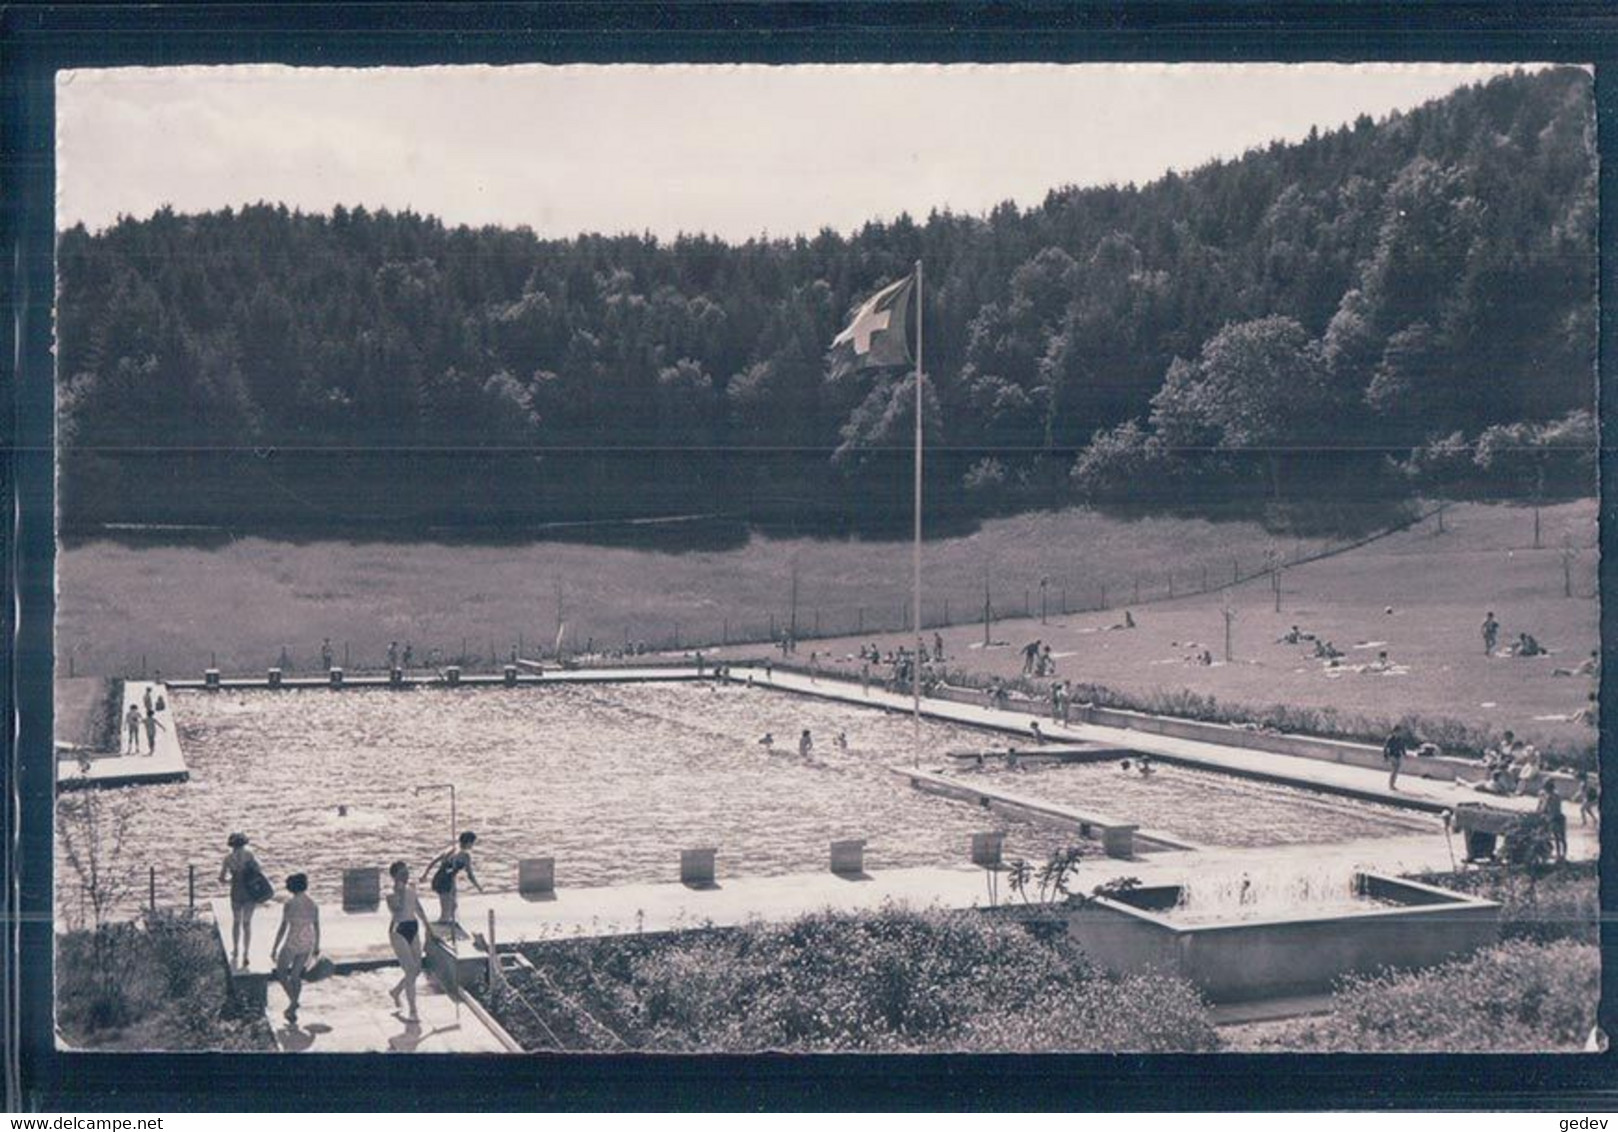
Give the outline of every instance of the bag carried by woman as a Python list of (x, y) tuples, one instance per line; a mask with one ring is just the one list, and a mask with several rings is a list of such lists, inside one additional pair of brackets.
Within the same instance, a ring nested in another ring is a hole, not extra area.
[(254, 861), (250, 861), (243, 873), (243, 882), (249, 898), (255, 903), (263, 903), (271, 900), (274, 894), (273, 885)]

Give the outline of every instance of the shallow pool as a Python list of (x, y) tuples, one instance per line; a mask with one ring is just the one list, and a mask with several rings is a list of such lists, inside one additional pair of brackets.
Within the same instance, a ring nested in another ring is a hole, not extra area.
[(1418, 833), (1441, 834), (1443, 826), (1437, 816), (1320, 792), (1158, 762), (1149, 777), (1121, 769), (1121, 760), (1096, 763), (1040, 765), (1027, 762), (1009, 771), (1001, 764), (957, 772), (963, 777), (981, 776), (985, 787), (992, 781), (1008, 791), (1093, 812), (1201, 844), (1217, 846), (1245, 846), (1328, 843)]
[[(273, 879), (306, 870), (316, 893), (327, 900), (340, 891), (341, 869), (406, 859), (419, 870), (450, 836), (448, 792), (416, 789), (455, 782), (459, 826), (479, 832), (474, 865), (487, 888), (512, 889), (519, 857), (554, 856), (559, 887), (676, 880), (681, 848), (716, 846), (721, 876), (824, 870), (831, 840), (864, 836), (870, 869), (964, 863), (973, 831), (1004, 829), (1009, 853), (1041, 858), (1072, 836), (913, 790), (885, 768), (912, 759), (911, 717), (752, 688), (677, 684), (557, 685), (515, 689), (457, 689), (177, 692), (172, 699), (191, 776), (189, 782), (101, 792), (108, 805), (130, 812), (124, 856), (140, 870), (135, 899), (146, 898), (146, 865), (157, 865), (160, 904), (185, 902), (187, 863), (198, 865), (199, 899), (224, 892), (215, 881), (229, 831), (245, 830)], [(923, 746), (930, 752), (983, 745), (982, 733), (924, 721)], [(66, 900), (78, 887), (72, 868), (59, 859), (59, 890)], [(808, 727), (815, 742), (810, 760), (797, 755), (797, 736)], [(772, 754), (756, 741), (768, 730), (779, 740)], [(839, 729), (848, 735), (846, 752), (833, 744)]]

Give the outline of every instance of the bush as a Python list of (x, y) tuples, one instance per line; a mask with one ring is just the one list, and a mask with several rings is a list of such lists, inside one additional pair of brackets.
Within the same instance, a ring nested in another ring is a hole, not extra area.
[(1600, 908), (1597, 861), (1563, 862), (1537, 869), (1511, 868), (1428, 874), (1415, 877), (1421, 882), (1500, 902), (1501, 937), (1506, 940), (1520, 939), (1551, 942), (1563, 939), (1592, 944), (1599, 941)]
[(1541, 1052), (1582, 1048), (1595, 1025), (1600, 986), (1599, 948), (1567, 940), (1547, 944), (1514, 940), (1430, 970), (1349, 978), (1336, 991), (1331, 1019), (1312, 1031), (1321, 1049), (1369, 1051)]
[(531, 945), (524, 950), (538, 970), (511, 975), (513, 994), (493, 998), (502, 1020), (527, 1048), (613, 1048), (600, 1037), (608, 1033), (632, 1049), (672, 1051), (902, 1051), (980, 1049), (1189, 1050), (1213, 1048), (1214, 1038), (1206, 1009), (1191, 986), (1174, 979), (1114, 980), (1095, 973), (1065, 932), (1043, 932), (1020, 917), (890, 908), (871, 914), (820, 913), (785, 923), (678, 935)]
[(115, 978), (105, 981), (95, 973), (93, 930), (73, 931), (57, 937), (56, 1019), (64, 1042), (76, 1047), (193, 1050), (249, 1051), (273, 1049), (273, 1039), (261, 1011), (239, 1012), (228, 996), (225, 969), (212, 925), (188, 916), (163, 912), (150, 915), (141, 923), (123, 922), (105, 925), (101, 942), (113, 954)]

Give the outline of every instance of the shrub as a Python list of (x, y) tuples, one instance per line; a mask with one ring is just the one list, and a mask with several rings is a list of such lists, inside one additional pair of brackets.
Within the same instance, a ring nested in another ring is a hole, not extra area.
[(105, 981), (96, 973), (94, 931), (72, 931), (57, 937), (57, 1022), (64, 1041), (79, 1047), (117, 1048), (129, 1037), (133, 1048), (148, 1050), (261, 1050), (273, 1048), (273, 1040), (261, 1011), (238, 1011), (228, 996), (225, 973), (212, 925), (186, 916), (157, 912), (140, 924), (125, 922), (104, 925), (101, 945), (113, 955), (115, 978)]
[(1523, 939), (1547, 942), (1566, 939), (1584, 943), (1598, 943), (1600, 910), (1597, 863), (1592, 861), (1558, 863), (1539, 869), (1484, 869), (1420, 875), (1417, 880), (1501, 903), (1501, 937), (1506, 940)]
[(1331, 1021), (1312, 1031), (1321, 1048), (1370, 1051), (1429, 1050), (1450, 1052), (1543, 1051), (1581, 1048), (1595, 1025), (1600, 985), (1599, 948), (1567, 940), (1547, 944), (1514, 940), (1426, 971), (1347, 978), (1336, 993)]
[(525, 947), (538, 970), (512, 974), (513, 995), (495, 996), (494, 1008), (526, 1047), (606, 1048), (597, 1039), (609, 1032), (634, 1049), (682, 1051), (873, 1051), (983, 1049), (1189, 1050), (1211, 1048), (1214, 1036), (1205, 1007), (1189, 985), (1170, 979), (1115, 981), (1095, 973), (1064, 931), (1044, 931), (1021, 916), (914, 910), (891, 906), (870, 914), (819, 913), (783, 923), (669, 936), (594, 940)]

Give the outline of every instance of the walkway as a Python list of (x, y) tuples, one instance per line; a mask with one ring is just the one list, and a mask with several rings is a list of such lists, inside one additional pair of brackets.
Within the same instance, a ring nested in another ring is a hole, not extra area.
[(425, 974), (418, 983), (418, 1023), (407, 1022), (402, 1011), (394, 1011), (387, 992), (399, 979), (397, 968), (342, 975), (303, 986), (298, 1025), (292, 1026), (283, 1017), (287, 1001), (284, 991), (273, 981), (268, 985), (266, 1015), (279, 1049), (284, 1052), (355, 1053), (378, 1052), (425, 1053), (505, 1053), (506, 1047), (473, 1010), (461, 1005)]
[(123, 754), (127, 740), (126, 718), (131, 705), (136, 706), (144, 718), (144, 697), (148, 688), (155, 697), (169, 698), (165, 685), (141, 681), (125, 681), (117, 731), (118, 753), (99, 755), (82, 763), (72, 759), (57, 758), (58, 789), (127, 786), (182, 781), (188, 779), (188, 771), (177, 733), (177, 725), (168, 706), (155, 712), (158, 723), (155, 750), (145, 750), (147, 742), (144, 721), (141, 730), (141, 746), (145, 753), (133, 755)]
[[(1018, 737), (1024, 745), (1033, 745), (1028, 723), (1037, 719), (1047, 739), (1057, 742), (1083, 742), (1120, 747), (1188, 764), (1305, 788), (1328, 791), (1392, 805), (1436, 811), (1464, 802), (1482, 802), (1527, 812), (1535, 808), (1534, 798), (1487, 796), (1460, 784), (1433, 779), (1401, 778), (1398, 791), (1388, 791), (1386, 772), (1294, 756), (1091, 724), (1061, 724), (1031, 713), (923, 697), (920, 708), (924, 717), (989, 729)], [(908, 712), (913, 704), (910, 696), (888, 692), (874, 685), (865, 694), (858, 686), (839, 679), (815, 679), (799, 673), (776, 670), (767, 680), (763, 669), (735, 667), (732, 676), (745, 681), (750, 675), (757, 684), (838, 701)]]

